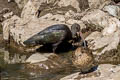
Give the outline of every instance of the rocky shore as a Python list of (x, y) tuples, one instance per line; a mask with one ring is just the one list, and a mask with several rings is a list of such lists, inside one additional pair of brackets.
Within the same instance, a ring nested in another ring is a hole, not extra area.
[[(17, 70), (21, 73), (27, 75), (27, 78), (23, 77), (24, 80), (80, 80), (119, 80), (120, 78), (120, 43), (120, 5), (119, 0), (7, 0), (0, 0), (0, 7), (0, 66), (1, 70), (0, 73), (2, 79), (8, 78), (5, 72), (10, 65), (20, 64), (23, 67)], [(33, 47), (29, 47), (22, 42), (27, 40), (34, 35), (38, 33), (48, 27), (55, 24), (65, 24), (69, 27), (75, 23), (80, 25), (83, 36), (87, 42), (88, 48), (89, 49), (85, 49), (81, 46), (77, 48), (73, 46), (69, 42), (61, 44), (58, 49), (59, 53), (57, 54), (53, 53), (50, 46), (45, 47), (40, 45)], [(13, 73), (9, 78), (14, 79)]]

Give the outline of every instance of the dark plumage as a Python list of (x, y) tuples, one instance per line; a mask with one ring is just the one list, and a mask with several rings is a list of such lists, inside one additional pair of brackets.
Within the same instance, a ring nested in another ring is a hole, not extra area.
[(76, 23), (71, 26), (71, 30), (69, 29), (67, 25), (63, 24), (58, 24), (50, 26), (42, 31), (36, 34), (27, 40), (25, 41), (24, 42), (25, 45), (36, 45), (40, 44), (44, 45), (47, 44), (51, 44), (53, 47), (53, 51), (54, 53), (58, 45), (62, 42), (72, 40), (74, 38), (78, 38), (77, 33), (79, 33), (80, 29), (80, 28), (79, 24)]

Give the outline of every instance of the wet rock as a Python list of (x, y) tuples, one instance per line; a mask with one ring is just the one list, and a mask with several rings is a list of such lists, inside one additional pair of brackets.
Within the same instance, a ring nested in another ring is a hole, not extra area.
[(44, 53), (45, 54), (36, 53), (32, 55), (26, 60), (26, 62), (31, 63), (35, 63), (44, 61), (48, 60), (48, 57), (55, 54), (51, 53), (48, 53), (50, 54)]
[(4, 52), (4, 62), (8, 64), (12, 64), (21, 63), (25, 63), (26, 57), (26, 55), (22, 55), (22, 56), (19, 54), (14, 54), (12, 57), (8, 51), (4, 51), (3, 54)]
[(120, 11), (120, 7), (117, 5), (108, 5), (104, 7), (103, 10), (108, 12), (109, 14), (118, 18), (120, 17), (120, 13), (119, 15)]
[[(46, 54), (42, 53), (44, 54), (38, 53), (40, 54), (36, 53), (38, 54), (34, 54), (34, 57), (32, 54), (32, 57), (28, 58), (27, 62), (31, 62), (31, 64), (27, 64), (25, 67), (25, 68), (29, 74), (34, 76), (37, 75), (41, 75), (46, 76), (44, 75), (55, 73), (61, 71), (66, 68), (67, 68), (68, 62), (66, 59), (63, 59), (59, 56), (55, 54), (51, 53), (44, 53)], [(34, 59), (35, 55), (37, 55), (37, 60), (35, 57)], [(39, 57), (41, 58), (38, 58)]]

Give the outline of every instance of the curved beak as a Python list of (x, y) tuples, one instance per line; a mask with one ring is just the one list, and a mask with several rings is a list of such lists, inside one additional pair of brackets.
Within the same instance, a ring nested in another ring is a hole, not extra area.
[(87, 47), (87, 44), (85, 40), (81, 31), (80, 31), (76, 33), (78, 34), (77, 35), (80, 37), (81, 37), (83, 43), (85, 48)]

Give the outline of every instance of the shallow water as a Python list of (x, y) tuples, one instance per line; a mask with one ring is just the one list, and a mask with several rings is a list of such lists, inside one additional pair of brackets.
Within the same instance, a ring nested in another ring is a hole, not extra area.
[[(70, 64), (65, 67), (62, 68), (58, 71), (49, 72), (41, 75), (40, 74), (36, 74), (28, 71), (26, 69), (25, 71), (25, 66), (26, 64), (21, 63), (17, 63), (13, 64), (15, 63), (10, 64), (6, 63), (3, 58), (4, 58), (3, 54), (5, 53), (0, 53), (0, 65), (1, 71), (0, 76), (1, 74), (1, 80), (59, 80), (61, 78), (73, 73), (78, 72), (80, 71), (78, 70), (74, 67), (71, 65), (71, 61), (70, 59), (72, 56), (71, 57), (72, 51), (68, 51), (70, 52), (61, 53), (57, 54), (63, 58), (61, 59), (66, 59), (68, 60)], [(12, 56), (16, 55), (16, 52), (14, 49), (13, 50), (10, 56), (14, 57)], [(107, 63), (106, 62), (106, 61), (104, 61), (99, 64)], [(116, 64), (116, 62), (111, 61), (112, 64)], [(21, 54), (17, 52), (19, 55), (19, 56), (21, 56), (24, 54), (20, 55)], [(25, 56), (29, 56), (31, 55), (27, 55)], [(109, 61), (108, 63), (110, 63)]]
[[(30, 71), (26, 72), (28, 70), (24, 70), (26, 69), (24, 68), (26, 64), (18, 63), (9, 64), (5, 62), (3, 58), (4, 58), (3, 54), (5, 53), (0, 53), (1, 55), (0, 54), (0, 59), (1, 73), (0, 72), (1, 76), (1, 80), (58, 80), (63, 77), (72, 73), (77, 72), (75, 68), (76, 67), (74, 67), (70, 65), (66, 66), (67, 67), (62, 68), (58, 71), (55, 72), (55, 70), (53, 73), (49, 73), (49, 72), (45, 74), (39, 75), (40, 74), (35, 74), (34, 76), (34, 73), (30, 73), (28, 72)], [(67, 53), (58, 54), (60, 57), (61, 55), (63, 59), (67, 58), (68, 59), (70, 58), (71, 52)], [(15, 50), (14, 49), (13, 51), (10, 56), (14, 57), (13, 56), (15, 55), (16, 55)], [(20, 54), (19, 56), (21, 56)], [(27, 56), (29, 56), (28, 54)]]

